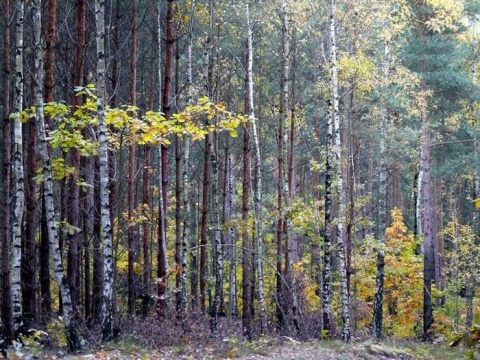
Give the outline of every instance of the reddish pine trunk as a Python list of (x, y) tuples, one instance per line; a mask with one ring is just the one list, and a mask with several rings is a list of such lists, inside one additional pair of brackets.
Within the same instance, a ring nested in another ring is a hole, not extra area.
[[(158, 306), (159, 317), (165, 315), (167, 303), (165, 298), (167, 266), (166, 261), (166, 254), (162, 253), (166, 251), (166, 247), (161, 245), (166, 243), (167, 213), (166, 214), (167, 204), (168, 170), (168, 149), (166, 145), (161, 145), (161, 166), (162, 198), (161, 210), (159, 216), (159, 242), (158, 277), (162, 279), (158, 287), (158, 294), (160, 298)], [(169, 120), (171, 107), (170, 106), (171, 81), (172, 71), (173, 47), (174, 40), (173, 35), (173, 0), (168, 0), (167, 5), (166, 24), (167, 22), (165, 59), (165, 63), (164, 84), (162, 98), (162, 109), (165, 119)]]
[[(80, 169), (80, 153), (78, 148), (71, 149), (71, 166), (75, 169), (73, 174), (68, 181), (68, 196), (67, 219), (69, 226), (67, 233), (67, 242), (69, 245), (67, 263), (68, 269), (67, 271), (73, 308), (76, 309), (79, 298), (79, 286), (80, 278), (78, 277), (80, 264), (79, 259), (79, 233), (77, 229), (79, 229), (79, 200), (80, 190), (78, 185)], [(84, 60), (86, 43), (86, 0), (77, 0), (76, 36), (77, 35), (73, 82), (73, 86), (84, 86), (84, 81), (85, 64)], [(83, 104), (83, 98), (74, 94), (73, 103), (75, 109)]]

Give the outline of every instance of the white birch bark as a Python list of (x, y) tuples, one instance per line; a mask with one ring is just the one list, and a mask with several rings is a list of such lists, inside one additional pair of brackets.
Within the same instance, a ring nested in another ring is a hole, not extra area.
[[(417, 198), (415, 206), (415, 212), (417, 228), (416, 230), (417, 236), (422, 236), (423, 234), (423, 218), (422, 203), (423, 195), (422, 197), (423, 191), (423, 185), (422, 187), (423, 181), (423, 171), (421, 167), (420, 167), (418, 172), (417, 185), (416, 183)], [(423, 244), (422, 247), (423, 249)]]
[(383, 309), (384, 275), (385, 259), (385, 251), (387, 219), (386, 208), (387, 184), (387, 173), (386, 150), (385, 140), (387, 135), (386, 131), (388, 114), (387, 111), (387, 97), (386, 92), (390, 66), (390, 39), (386, 38), (384, 52), (383, 75), (383, 102), (381, 111), (380, 138), (379, 154), (380, 160), (379, 187), (378, 214), (378, 221), (379, 221), (377, 238), (380, 246), (377, 255), (376, 291), (374, 298), (374, 307), (373, 326), (372, 333), (375, 338), (380, 339), (382, 335)]
[[(329, 99), (328, 109), (326, 143), (325, 198), (325, 228), (323, 250), (322, 289), (322, 336), (329, 336), (332, 328), (331, 309), (331, 285), (330, 281), (331, 277), (332, 236), (333, 230), (332, 208), (333, 166), (333, 104), (331, 99)], [(322, 41), (322, 51), (324, 46)]]
[(69, 286), (64, 271), (62, 259), (62, 254), (60, 250), (54, 200), (53, 183), (51, 171), (51, 160), (48, 153), (47, 138), (45, 126), (43, 95), (44, 73), (44, 57), (43, 46), (41, 42), (41, 0), (35, 0), (33, 4), (33, 16), (35, 48), (35, 85), (34, 83), (36, 116), (39, 144), (39, 155), (42, 162), (42, 172), (44, 183), (45, 203), (47, 226), (50, 254), (53, 260), (55, 278), (62, 297), (63, 314), (66, 330), (66, 337), (70, 351), (76, 351), (80, 350), (81, 346), (75, 319)]
[(96, 30), (97, 62), (97, 90), (98, 94), (97, 103), (98, 130), (97, 137), (99, 143), (100, 199), (102, 232), (101, 237), (103, 244), (103, 291), (102, 314), (102, 327), (103, 341), (107, 342), (113, 339), (113, 288), (114, 284), (112, 231), (110, 219), (109, 188), (108, 155), (108, 150), (106, 136), (105, 113), (105, 78), (106, 74), (105, 55), (105, 0), (95, 0)]
[(23, 139), (21, 117), (23, 102), (24, 91), (23, 86), (24, 82), (23, 71), (23, 52), (24, 30), (24, 8), (25, 4), (24, 0), (17, 0), (15, 3), (16, 45), (15, 70), (16, 77), (15, 82), (14, 107), (14, 111), (12, 115), (13, 120), (14, 132), (13, 165), (13, 184), (14, 190), (12, 228), (12, 251), (11, 289), (13, 316), (13, 328), (15, 335), (22, 331), (23, 324), (22, 313), (21, 288), (22, 227), (22, 223), (25, 205), (23, 151), (23, 147), (22, 143)]
[(344, 341), (350, 341), (350, 323), (349, 296), (347, 282), (346, 262), (345, 251), (345, 229), (344, 225), (345, 203), (340, 199), (343, 195), (342, 153), (342, 146), (340, 130), (339, 100), (338, 97), (338, 81), (337, 68), (335, 11), (336, 7), (335, 0), (331, 0), (330, 28), (330, 43), (331, 41), (330, 51), (331, 94), (333, 110), (332, 114), (333, 118), (334, 138), (335, 143), (333, 151), (336, 165), (337, 185), (338, 210), (337, 231), (337, 240), (340, 274), (343, 324), (344, 326), (342, 336)]
[(252, 33), (252, 27), (250, 19), (249, 4), (247, 1), (246, 6), (247, 32), (247, 49), (248, 53), (247, 62), (248, 104), (249, 111), (248, 118), (252, 126), (255, 151), (254, 179), (255, 183), (254, 189), (254, 225), (257, 247), (257, 252), (256, 256), (257, 264), (259, 294), (261, 325), (261, 334), (267, 330), (267, 323), (265, 303), (264, 281), (263, 270), (263, 246), (262, 223), (262, 182), (261, 157), (258, 132), (254, 109), (253, 88), (253, 56)]

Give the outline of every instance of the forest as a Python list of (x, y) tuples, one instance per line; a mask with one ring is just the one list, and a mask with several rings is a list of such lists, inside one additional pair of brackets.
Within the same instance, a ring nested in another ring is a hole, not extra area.
[(457, 344), (466, 339), (478, 350), (480, 342), (480, 151), (479, 2), (475, 0), (56, 0), (3, 0), (0, 9), (2, 76), (0, 82), (1, 105), (0, 226), (0, 349), (5, 356), (8, 347), (45, 333), (53, 344), (77, 353), (95, 338), (106, 344), (122, 334), (135, 333), (140, 341), (170, 344), (198, 332), (218, 338), (232, 333), (248, 342), (266, 336), (284, 336), (301, 341), (310, 339), (351, 341), (353, 337), (409, 339)]

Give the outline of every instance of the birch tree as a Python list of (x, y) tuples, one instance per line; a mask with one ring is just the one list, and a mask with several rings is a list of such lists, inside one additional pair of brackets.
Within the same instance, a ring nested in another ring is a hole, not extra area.
[(95, 0), (96, 29), (97, 63), (97, 114), (98, 122), (97, 139), (99, 143), (99, 166), (100, 188), (101, 230), (102, 231), (101, 238), (103, 242), (103, 290), (102, 313), (102, 341), (107, 342), (113, 339), (113, 255), (112, 232), (110, 217), (109, 190), (109, 174), (108, 151), (106, 136), (105, 113), (105, 78), (106, 74), (105, 55), (105, 0)]
[(23, 149), (23, 138), (21, 116), (23, 108), (24, 86), (23, 52), (24, 30), (24, 8), (25, 4), (24, 0), (16, 0), (15, 5), (15, 75), (16, 73), (15, 84), (14, 109), (12, 114), (14, 139), (13, 148), (13, 192), (12, 245), (11, 296), (13, 315), (13, 329), (16, 336), (23, 331), (23, 320), (21, 294), (21, 269), (23, 221), (25, 195), (24, 182)]
[(35, 108), (37, 124), (39, 144), (39, 153), (42, 164), (42, 172), (44, 184), (47, 225), (50, 253), (53, 260), (55, 278), (59, 287), (62, 299), (63, 316), (65, 323), (67, 341), (70, 351), (78, 351), (81, 347), (71, 296), (70, 288), (65, 275), (63, 266), (62, 255), (59, 244), (57, 223), (55, 212), (53, 182), (51, 170), (51, 160), (48, 153), (47, 138), (45, 126), (43, 95), (44, 69), (44, 52), (41, 37), (41, 0), (35, 0), (33, 4), (33, 14), (35, 46)]
[(3, 179), (2, 195), (1, 199), (3, 224), (2, 225), (2, 242), (1, 246), (2, 252), (2, 264), (1, 272), (3, 280), (2, 287), (1, 305), (3, 311), (1, 312), (2, 320), (0, 337), (1, 349), (5, 348), (11, 336), (12, 329), (10, 263), (11, 251), (10, 247), (11, 235), (11, 176), (11, 147), (12, 143), (11, 134), (10, 104), (11, 82), (11, 74), (10, 51), (10, 0), (5, 0), (4, 7), (3, 62), (4, 72), (4, 85), (3, 89), (6, 96), (3, 97), (2, 129), (3, 141), (2, 149), (3, 153), (2, 161)]
[(257, 260), (258, 284), (261, 324), (261, 333), (265, 332), (267, 328), (267, 323), (265, 303), (264, 283), (263, 272), (263, 247), (262, 224), (262, 182), (261, 159), (260, 146), (257, 126), (254, 109), (253, 86), (253, 58), (252, 25), (250, 19), (249, 3), (247, 1), (246, 6), (247, 34), (247, 83), (248, 89), (247, 93), (249, 110), (248, 117), (252, 127), (255, 152), (254, 179), (255, 183), (254, 190), (254, 229), (256, 238), (257, 250), (256, 258)]

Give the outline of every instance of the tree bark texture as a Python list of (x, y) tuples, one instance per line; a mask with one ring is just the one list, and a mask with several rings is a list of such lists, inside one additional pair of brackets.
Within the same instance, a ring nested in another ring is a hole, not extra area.
[(15, 81), (15, 85), (13, 117), (14, 134), (13, 151), (13, 195), (12, 238), (11, 242), (12, 246), (11, 261), (11, 294), (12, 308), (13, 330), (16, 336), (23, 330), (23, 318), (21, 294), (21, 264), (22, 252), (23, 220), (25, 201), (23, 153), (23, 136), (21, 118), (21, 113), (23, 109), (24, 83), (23, 55), (24, 33), (24, 8), (25, 4), (24, 0), (16, 0), (15, 5), (15, 72), (16, 76)]
[(105, 0), (95, 0), (96, 27), (97, 63), (97, 109), (98, 127), (97, 138), (99, 142), (99, 160), (100, 194), (101, 228), (101, 239), (103, 242), (103, 290), (102, 313), (102, 341), (107, 342), (113, 340), (113, 314), (114, 310), (113, 297), (113, 276), (114, 272), (113, 255), (112, 230), (110, 216), (109, 191), (109, 172), (108, 151), (106, 137), (105, 114), (105, 81), (106, 77), (105, 54)]

